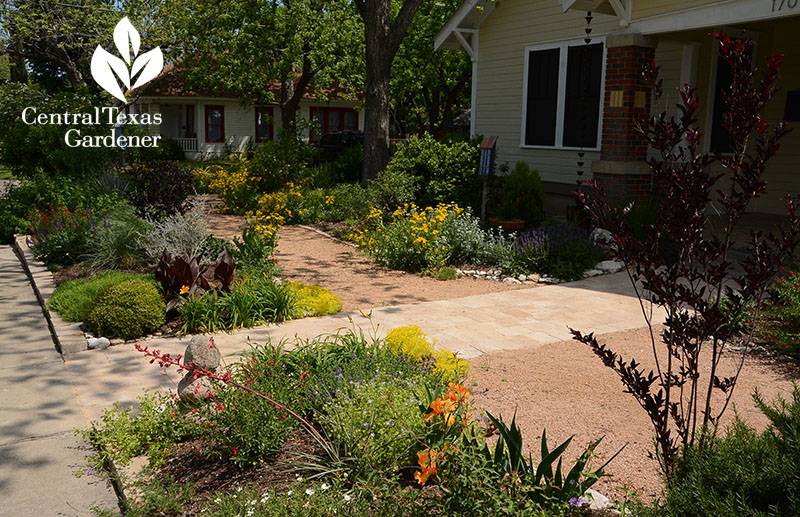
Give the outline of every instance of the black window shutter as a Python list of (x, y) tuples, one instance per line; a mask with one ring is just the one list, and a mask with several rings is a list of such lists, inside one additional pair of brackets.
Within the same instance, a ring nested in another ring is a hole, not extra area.
[(600, 95), (601, 89), (603, 58), (603, 43), (597, 44), (568, 47), (567, 77), (566, 86), (564, 124), (563, 145), (567, 147), (583, 147), (592, 148), (597, 147), (597, 138), (601, 100)]
[(525, 145), (555, 146), (560, 50), (559, 48), (545, 50), (531, 51), (529, 55), (527, 93)]
[(724, 95), (730, 88), (732, 84), (732, 68), (725, 58), (719, 56), (717, 60), (716, 81), (715, 86), (712, 121), (710, 145), (711, 151), (724, 153), (732, 150), (729, 136), (727, 131), (723, 126), (723, 116), (726, 110), (726, 104), (724, 99)]
[[(711, 152), (728, 153), (733, 151), (728, 131), (723, 126), (724, 113), (727, 111), (727, 107), (724, 96), (731, 88), (733, 80), (733, 71), (727, 60), (721, 56), (718, 56), (717, 61), (716, 80), (715, 85), (710, 145)], [(752, 55), (750, 55), (748, 59), (752, 59)]]

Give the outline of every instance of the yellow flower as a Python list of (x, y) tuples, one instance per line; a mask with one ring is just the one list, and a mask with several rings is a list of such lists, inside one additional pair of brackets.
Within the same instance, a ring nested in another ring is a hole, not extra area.
[(184, 295), (188, 293), (190, 289), (189, 286), (185, 285), (183, 285), (180, 289), (179, 293), (180, 295)]
[(419, 236), (414, 240), (414, 244), (421, 245), (423, 245), (427, 243), (428, 242), (426, 238), (421, 236)]
[(335, 203), (335, 196), (331, 195), (326, 195), (324, 199), (324, 204), (329, 205), (331, 205)]

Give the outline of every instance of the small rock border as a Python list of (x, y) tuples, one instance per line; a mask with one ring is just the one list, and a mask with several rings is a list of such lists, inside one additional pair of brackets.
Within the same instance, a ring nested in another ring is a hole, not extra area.
[[(524, 284), (528, 285), (539, 284), (559, 284), (567, 281), (547, 275), (542, 275), (537, 273), (529, 274), (522, 274), (514, 276), (504, 275), (500, 269), (494, 268), (482, 269), (478, 268), (468, 269), (467, 268), (461, 269), (457, 268), (456, 271), (459, 276), (470, 277), (485, 280), (500, 282), (508, 284)], [(625, 266), (623, 262), (612, 260), (606, 260), (596, 264), (594, 268), (584, 271), (583, 275), (583, 279), (604, 275), (616, 273), (622, 271)]]

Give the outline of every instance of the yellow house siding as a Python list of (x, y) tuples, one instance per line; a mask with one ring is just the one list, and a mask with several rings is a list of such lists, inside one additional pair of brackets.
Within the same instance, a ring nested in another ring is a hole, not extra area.
[[(512, 167), (517, 160), (525, 161), (540, 172), (543, 180), (571, 184), (577, 179), (576, 172), (577, 151), (572, 150), (529, 149), (520, 147), (523, 106), (524, 50), (526, 46), (549, 42), (580, 39), (584, 38), (585, 12), (572, 12), (562, 13), (559, 1), (505, 0), (498, 3), (494, 12), (481, 24), (478, 69), (476, 119), (476, 134), (498, 136), (498, 164), (506, 162)], [(594, 37), (599, 37), (619, 27), (618, 21), (613, 17), (597, 14), (592, 24)], [(599, 158), (599, 152), (586, 153), (585, 177), (590, 177), (591, 161)]]
[(632, 19), (634, 20), (647, 17), (676, 12), (692, 8), (701, 7), (717, 4), (723, 4), (727, 2), (716, 0), (633, 0), (633, 10)]
[[(757, 63), (763, 70), (765, 61), (769, 55), (780, 52), (784, 54), (785, 59), (779, 82), (780, 90), (773, 101), (767, 106), (766, 117), (772, 125), (784, 119), (787, 91), (800, 90), (800, 49), (798, 45), (798, 18), (782, 20), (771, 25), (760, 33)], [(766, 173), (767, 193), (756, 202), (756, 211), (776, 213), (784, 213), (783, 194), (788, 192), (794, 195), (800, 193), (800, 129), (800, 122), (789, 123), (795, 129), (783, 139), (778, 153), (769, 165)]]

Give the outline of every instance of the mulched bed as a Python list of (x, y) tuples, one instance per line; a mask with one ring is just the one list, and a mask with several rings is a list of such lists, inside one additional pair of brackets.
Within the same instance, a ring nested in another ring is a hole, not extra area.
[(199, 513), (207, 504), (207, 499), (212, 493), (222, 491), (229, 492), (244, 486), (256, 486), (261, 492), (272, 489), (284, 489), (296, 480), (296, 474), (290, 466), (297, 453), (315, 453), (314, 441), (303, 433), (298, 431), (291, 435), (276, 454), (271, 456), (258, 466), (250, 468), (241, 468), (226, 460), (209, 458), (204, 452), (210, 445), (205, 439), (198, 439), (179, 444), (166, 463), (155, 475), (160, 479), (169, 479), (183, 486), (191, 486), (194, 494), (191, 501), (185, 508), (185, 514), (190, 515)]

